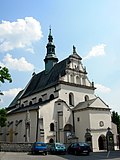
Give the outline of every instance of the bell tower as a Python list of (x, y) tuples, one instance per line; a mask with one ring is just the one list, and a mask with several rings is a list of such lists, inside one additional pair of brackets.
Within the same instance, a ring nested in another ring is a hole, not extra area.
[(58, 58), (56, 57), (55, 50), (55, 46), (53, 42), (53, 38), (51, 32), (51, 28), (50, 26), (48, 38), (48, 42), (46, 48), (47, 48), (47, 52), (44, 60), (45, 64), (45, 71), (47, 74), (58, 61)]

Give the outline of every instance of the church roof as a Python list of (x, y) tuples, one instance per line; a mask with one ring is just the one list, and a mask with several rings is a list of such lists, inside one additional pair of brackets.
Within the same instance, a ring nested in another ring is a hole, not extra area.
[(88, 108), (97, 109), (105, 109), (110, 110), (109, 106), (102, 100), (100, 99), (102, 98), (97, 97), (93, 99), (92, 99), (82, 102), (81, 102), (72, 110), (76, 110), (74, 111), (79, 110), (80, 110)]
[(23, 92), (23, 90), (21, 90), (13, 100), (10, 104), (9, 107), (14, 107), (16, 105), (17, 101), (22, 94)]
[(74, 108), (74, 110), (81, 109), (88, 107), (97, 99), (95, 98), (93, 99), (81, 102)]
[(10, 111), (8, 107), (8, 111), (7, 114), (11, 114), (14, 113), (12, 114), (17, 113), (23, 112), (29, 110), (29, 111), (32, 110), (36, 110), (41, 107), (47, 103), (51, 102), (50, 101), (50, 99), (43, 102), (39, 102), (31, 105), (29, 105), (25, 107), (16, 107), (10, 109)]
[(29, 83), (25, 89), (21, 97), (23, 98), (24, 97), (29, 96), (33, 94), (41, 91), (55, 85), (59, 82), (59, 78), (60, 76), (64, 76), (65, 75), (65, 71), (67, 63), (69, 62), (69, 58), (67, 58), (62, 61), (54, 65), (53, 68), (49, 71), (51, 72), (46, 73), (45, 70), (39, 73), (34, 75), (31, 79)]
[(14, 99), (9, 106), (10, 107), (14, 107), (19, 99), (29, 96), (33, 94), (41, 91), (48, 88), (53, 86), (57, 84), (58, 82), (59, 84), (59, 77), (60, 77), (65, 75), (65, 71), (68, 63), (69, 63), (69, 58), (67, 58), (58, 63), (54, 65), (52, 69), (51, 68), (50, 72), (46, 73), (45, 70), (37, 74), (34, 74), (33, 76), (25, 88), (25, 89), (20, 91)]

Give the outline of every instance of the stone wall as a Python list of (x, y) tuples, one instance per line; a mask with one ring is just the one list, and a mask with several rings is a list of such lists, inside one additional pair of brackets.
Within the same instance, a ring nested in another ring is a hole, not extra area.
[(34, 143), (5, 143), (1, 142), (3, 143), (0, 142), (0, 151), (11, 152), (30, 152), (31, 150), (32, 144)]

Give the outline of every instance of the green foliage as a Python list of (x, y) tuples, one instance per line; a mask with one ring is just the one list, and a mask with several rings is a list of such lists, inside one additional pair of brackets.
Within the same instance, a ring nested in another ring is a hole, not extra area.
[[(0, 65), (0, 81), (1, 83), (5, 83), (6, 80), (10, 82), (12, 82), (11, 75), (10, 76), (8, 68), (4, 67), (1, 67)], [(3, 127), (6, 125), (7, 117), (7, 113), (5, 109), (3, 108), (1, 109), (0, 110), (0, 126)], [(0, 90), (0, 95), (4, 95), (3, 94)]]
[[(12, 82), (12, 79), (10, 73), (9, 75), (9, 71), (8, 68), (4, 67), (1, 67), (0, 65), (0, 81), (1, 83), (5, 83), (5, 79), (6, 80), (10, 82)], [(4, 95), (3, 94), (0, 90), (0, 95)]]
[(112, 122), (116, 124), (117, 126), (117, 130), (119, 134), (120, 132), (120, 115), (118, 115), (118, 113), (114, 111), (112, 113)]
[(2, 108), (1, 110), (0, 108), (0, 126), (3, 127), (6, 125), (7, 118), (7, 114), (6, 109)]
[(4, 67), (1, 67), (0, 65), (0, 82), (4, 83), (6, 79), (7, 80), (10, 82), (12, 82), (11, 75), (10, 76), (8, 68)]

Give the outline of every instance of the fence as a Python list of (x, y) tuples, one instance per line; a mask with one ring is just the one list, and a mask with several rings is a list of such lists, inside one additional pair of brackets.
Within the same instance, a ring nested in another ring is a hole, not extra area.
[(30, 152), (31, 150), (32, 144), (34, 143), (6, 143), (2, 142), (2, 144), (0, 141), (0, 151), (11, 152)]

